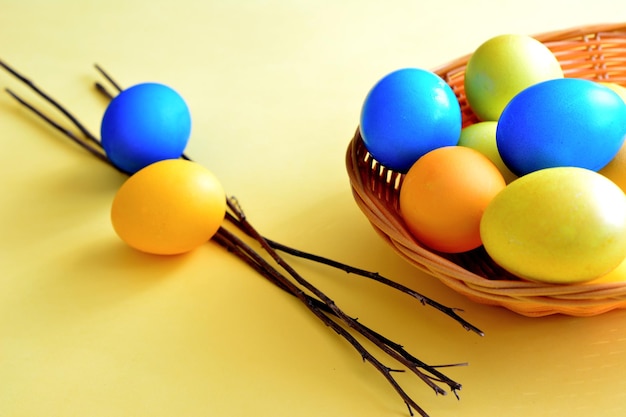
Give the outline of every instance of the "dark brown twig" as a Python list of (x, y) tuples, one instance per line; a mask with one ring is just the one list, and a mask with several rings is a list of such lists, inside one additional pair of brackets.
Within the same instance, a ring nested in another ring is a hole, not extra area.
[(99, 82), (95, 82), (95, 86), (97, 91), (106, 97), (108, 100), (112, 100), (115, 96), (111, 93), (108, 90), (104, 85)]
[(119, 92), (123, 92), (123, 89), (120, 84), (119, 84), (105, 71), (97, 64), (94, 64), (94, 66), (99, 73)]
[[(288, 254), (332, 267), (343, 271), (349, 274), (353, 274), (374, 280), (384, 285), (388, 286), (406, 294), (418, 300), (421, 304), (433, 307), (450, 317), (462, 325), (466, 330), (471, 331), (481, 336), (484, 336), (484, 332), (458, 315), (456, 311), (463, 311), (446, 306), (403, 285), (385, 277), (376, 272), (373, 272), (358, 268), (324, 257), (303, 251), (294, 248), (269, 239), (265, 238), (268, 244), (274, 249)], [(251, 233), (236, 219), (231, 215), (226, 218), (235, 224), (246, 234)]]
[[(245, 261), (258, 272), (285, 291), (296, 297), (315, 315), (324, 323), (354, 347), (364, 360), (374, 366), (387, 380), (401, 397), (407, 406), (410, 414), (413, 415), (413, 408), (423, 417), (429, 416), (402, 388), (392, 375), (393, 372), (402, 372), (387, 367), (377, 359), (345, 329), (338, 323), (331, 319), (328, 315), (337, 316), (336, 311), (323, 302), (306, 294), (282, 275), (263, 258), (237, 237), (221, 227), (214, 240)], [(381, 347), (383, 343), (374, 338), (377, 346)], [(364, 325), (360, 327), (367, 329)]]
[(86, 127), (63, 106), (39, 88), (33, 82), (16, 71), (5, 63), (4, 61), (0, 60), (0, 66), (10, 73), (19, 80), (47, 101), (71, 121), (85, 136), (88, 140), (94, 142), (99, 145), (100, 143), (96, 136), (91, 133)]
[[(249, 232), (252, 238), (256, 240), (271, 257), (280, 266), (301, 285), (328, 306), (340, 320), (349, 327), (357, 331), (373, 343), (390, 356), (405, 366), (421, 379), (438, 394), (446, 395), (446, 391), (434, 383), (430, 377), (426, 375), (413, 363), (405, 358), (389, 346), (379, 343), (375, 335), (357, 321), (346, 314), (324, 293), (307, 281), (269, 245), (265, 239), (251, 224), (247, 219), (245, 214), (239, 205), (236, 199), (232, 198), (226, 200), (229, 208)], [(443, 382), (449, 385), (454, 393), (461, 388), (461, 385), (447, 378)]]
[[(251, 261), (252, 265), (259, 273), (267, 278), (282, 289), (294, 295), (289, 288), (282, 283), (285, 278), (263, 258), (245, 243), (230, 232), (222, 227), (219, 231), (215, 239), (221, 244), (239, 256), (244, 252), (249, 258), (243, 260)], [(367, 327), (367, 330), (371, 333), (381, 342), (395, 350), (415, 366), (423, 369), (430, 373), (434, 376), (434, 380), (441, 382), (449, 381), (449, 378), (437, 371), (436, 368), (464, 366), (468, 363), (449, 364), (436, 366), (426, 364), (409, 353), (400, 345), (387, 338), (381, 334)], [(332, 309), (326, 304), (317, 299), (305, 294), (309, 302), (314, 304), (316, 308), (320, 309), (325, 313), (336, 316)], [(226, 234), (230, 237), (229, 241), (224, 244), (222, 236)], [(454, 382), (451, 383), (456, 389), (460, 389), (460, 385)], [(232, 243), (236, 238), (237, 244), (233, 247)], [(363, 323), (359, 322), (361, 326), (366, 327)], [(276, 280), (276, 274), (281, 276)], [(358, 319), (352, 318), (356, 321)]]
[(275, 241), (268, 240), (268, 243), (275, 249), (292, 255), (298, 257), (306, 259), (342, 270), (347, 273), (357, 275), (371, 279), (400, 291), (416, 299), (424, 305), (428, 305), (440, 311), (460, 323), (465, 330), (471, 331), (481, 336), (484, 336), (484, 332), (458, 315), (456, 311), (464, 311), (459, 309), (448, 307), (401, 284), (385, 277), (378, 273), (369, 271), (338, 262), (328, 258), (298, 250)]
[(88, 151), (96, 157), (101, 160), (108, 163), (108, 159), (100, 147), (95, 147), (81, 139), (68, 129), (65, 128), (59, 124), (12, 91), (8, 88), (4, 90), (21, 104), (41, 118), (57, 130), (66, 136), (74, 142)]

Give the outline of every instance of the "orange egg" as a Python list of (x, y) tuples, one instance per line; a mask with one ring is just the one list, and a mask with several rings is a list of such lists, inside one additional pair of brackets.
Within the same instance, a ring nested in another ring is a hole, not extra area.
[(226, 200), (224, 190), (215, 176), (208, 170), (197, 163), (182, 159), (173, 159), (156, 162), (138, 171), (127, 180), (118, 191), (114, 199), (111, 210), (111, 221), (116, 232), (121, 239), (135, 249), (152, 254), (167, 255), (179, 254), (187, 252), (208, 241), (218, 230), (225, 216)]
[(400, 212), (409, 230), (423, 244), (437, 251), (451, 253), (464, 252), (481, 246), (480, 229), (480, 220), (486, 207), (494, 196), (506, 186), (505, 180), (496, 166), (485, 156), (474, 149), (458, 146), (452, 146), (435, 149), (417, 160), (407, 173), (401, 186), (400, 195)]

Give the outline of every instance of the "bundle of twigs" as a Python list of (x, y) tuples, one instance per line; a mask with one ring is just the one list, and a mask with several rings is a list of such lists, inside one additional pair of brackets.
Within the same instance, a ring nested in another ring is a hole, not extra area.
[[(447, 315), (459, 323), (467, 330), (483, 335), (482, 331), (459, 316), (456, 309), (445, 306), (379, 274), (357, 268), (323, 257), (300, 251), (263, 237), (250, 223), (236, 198), (227, 198), (226, 221), (212, 239), (248, 264), (261, 275), (287, 293), (295, 297), (311, 312), (352, 346), (362, 358), (376, 368), (392, 386), (407, 406), (410, 416), (414, 410), (424, 417), (429, 416), (398, 383), (393, 374), (406, 370), (392, 368), (384, 364), (371, 353), (351, 332), (356, 332), (415, 375), (438, 394), (446, 394), (449, 390), (457, 396), (462, 386), (439, 371), (442, 366), (434, 366), (426, 364), (408, 352), (399, 344), (368, 327), (339, 308), (332, 299), (303, 277), (278, 253), (281, 252), (318, 262), (343, 271), (365, 277), (394, 288), (418, 300), (421, 304), (431, 306)], [(93, 134), (66, 108), (13, 68), (0, 60), (0, 66), (18, 79), (64, 115), (79, 132), (78, 134), (49, 117), (11, 90), (6, 90), (11, 96), (54, 128), (101, 160), (120, 171), (107, 157), (97, 137)], [(234, 226), (237, 231), (258, 242), (266, 255), (270, 257), (274, 264), (254, 249), (234, 232), (227, 228), (226, 224)], [(95, 67), (116, 91), (121, 92), (122, 88), (100, 67)], [(115, 96), (103, 84), (96, 82), (96, 89), (110, 98)]]

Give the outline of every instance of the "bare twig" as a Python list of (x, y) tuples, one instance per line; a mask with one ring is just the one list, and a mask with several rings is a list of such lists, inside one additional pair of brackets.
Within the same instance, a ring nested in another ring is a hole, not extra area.
[(62, 113), (83, 133), (88, 140), (99, 144), (100, 143), (96, 136), (91, 133), (86, 127), (63, 106), (39, 88), (33, 82), (16, 71), (0, 59), (0, 67), (2, 67), (40, 96)]
[[(331, 319), (328, 315), (337, 316), (336, 310), (330, 307), (325, 303), (308, 295), (296, 286), (273, 267), (261, 256), (238, 238), (222, 227), (214, 239), (220, 244), (245, 261), (259, 273), (290, 294), (296, 297), (314, 314), (324, 323), (354, 347), (364, 360), (372, 365), (382, 374), (404, 401), (408, 408), (410, 415), (413, 415), (413, 408), (423, 417), (428, 417), (428, 415), (402, 388), (392, 375), (393, 372), (402, 372), (387, 367), (377, 359), (354, 337), (338, 323)], [(381, 347), (382, 343), (378, 339), (374, 339), (377, 346)], [(367, 329), (364, 325), (360, 327)]]
[[(403, 285), (385, 277), (376, 272), (373, 272), (358, 268), (324, 257), (293, 248), (267, 238), (265, 238), (266, 242), (274, 249), (291, 255), (323, 264), (342, 270), (347, 273), (357, 275), (374, 280), (384, 285), (391, 287), (404, 293), (418, 300), (421, 304), (433, 307), (450, 317), (462, 325), (466, 330), (471, 331), (481, 336), (484, 336), (484, 332), (458, 315), (457, 312), (462, 310), (446, 306)], [(249, 234), (250, 232), (244, 225), (231, 215), (226, 217), (241, 229), (244, 233)]]
[(117, 83), (107, 72), (102, 69), (102, 67), (97, 64), (94, 64), (94, 66), (99, 73), (119, 92), (120, 92), (124, 91), (120, 84)]
[(97, 91), (103, 95), (109, 100), (112, 100), (115, 96), (115, 95), (108, 91), (108, 90), (104, 85), (99, 82), (95, 82), (95, 86)]
[[(216, 239), (221, 244), (239, 256), (238, 250), (246, 253), (249, 257), (246, 261), (250, 260), (254, 265), (250, 265), (260, 273), (282, 289), (294, 295), (282, 282), (286, 278), (281, 275), (279, 279), (276, 279), (275, 275), (280, 273), (268, 263), (265, 259), (260, 256), (244, 242), (222, 227), (217, 234)], [(442, 382), (449, 381), (449, 378), (437, 371), (436, 368), (463, 366), (468, 365), (465, 363), (449, 364), (436, 366), (428, 365), (406, 351), (403, 346), (387, 338), (379, 333), (359, 322), (361, 326), (371, 333), (381, 342), (395, 350), (415, 366), (423, 369), (432, 374), (436, 380)], [(326, 313), (336, 316), (334, 312), (329, 306), (318, 299), (305, 294), (308, 299), (308, 301)], [(231, 236), (227, 243), (222, 241), (225, 234)], [(460, 389), (460, 384), (452, 382), (453, 389)], [(237, 238), (237, 245), (231, 248), (232, 242)], [(358, 319), (352, 318), (356, 321)]]
[(108, 163), (108, 159), (99, 146), (95, 147), (77, 136), (73, 132), (59, 124), (12, 91), (8, 87), (5, 91), (21, 104), (37, 115), (57, 130), (69, 138), (74, 142), (88, 151), (98, 158)]
[[(349, 327), (356, 330), (386, 353), (404, 365), (436, 392), (434, 393), (445, 395), (447, 392), (437, 385), (432, 378), (421, 371), (420, 367), (408, 360), (393, 349), (385, 344), (381, 344), (374, 334), (373, 334), (359, 322), (346, 314), (337, 306), (333, 300), (305, 279), (288, 263), (269, 245), (265, 239), (251, 224), (247, 219), (245, 214), (235, 198), (231, 198), (226, 201), (229, 208), (253, 237), (273, 259), (280, 266), (301, 285), (322, 301), (333, 311), (335, 315)], [(461, 385), (447, 378), (443, 382), (449, 385), (451, 389), (455, 392), (461, 388)]]

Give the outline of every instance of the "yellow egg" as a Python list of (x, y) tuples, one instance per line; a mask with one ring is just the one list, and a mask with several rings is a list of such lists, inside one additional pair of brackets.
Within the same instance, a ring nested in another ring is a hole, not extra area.
[(599, 82), (599, 84), (603, 85), (614, 91), (616, 93), (626, 102), (626, 87), (623, 86), (619, 84), (611, 82)]
[(179, 254), (187, 252), (208, 241), (218, 230), (225, 216), (226, 200), (224, 190), (215, 176), (208, 170), (197, 163), (182, 159), (173, 159), (153, 163), (135, 173), (119, 189), (114, 199), (111, 210), (111, 219), (114, 229), (120, 238), (133, 248), (148, 253), (163, 255)]
[(598, 278), (588, 282), (588, 284), (600, 284), (620, 282), (626, 282), (626, 258), (622, 263), (608, 273)]
[(626, 192), (626, 141), (622, 146), (618, 152), (608, 164), (598, 172), (606, 177), (612, 181), (620, 187), (622, 191)]
[[(603, 168), (598, 172), (600, 173), (613, 181), (626, 193), (626, 141), (620, 149), (614, 158)], [(602, 82), (599, 83), (609, 88), (615, 92), (626, 102), (626, 88), (616, 83)]]
[(510, 184), (490, 202), (482, 218), (480, 227), (482, 241), (487, 252), (495, 262), (518, 277), (530, 280), (551, 283), (575, 283), (589, 281), (608, 273), (618, 266), (626, 256), (626, 196), (614, 183), (594, 171), (572, 167), (558, 167), (536, 171), (519, 178)]

